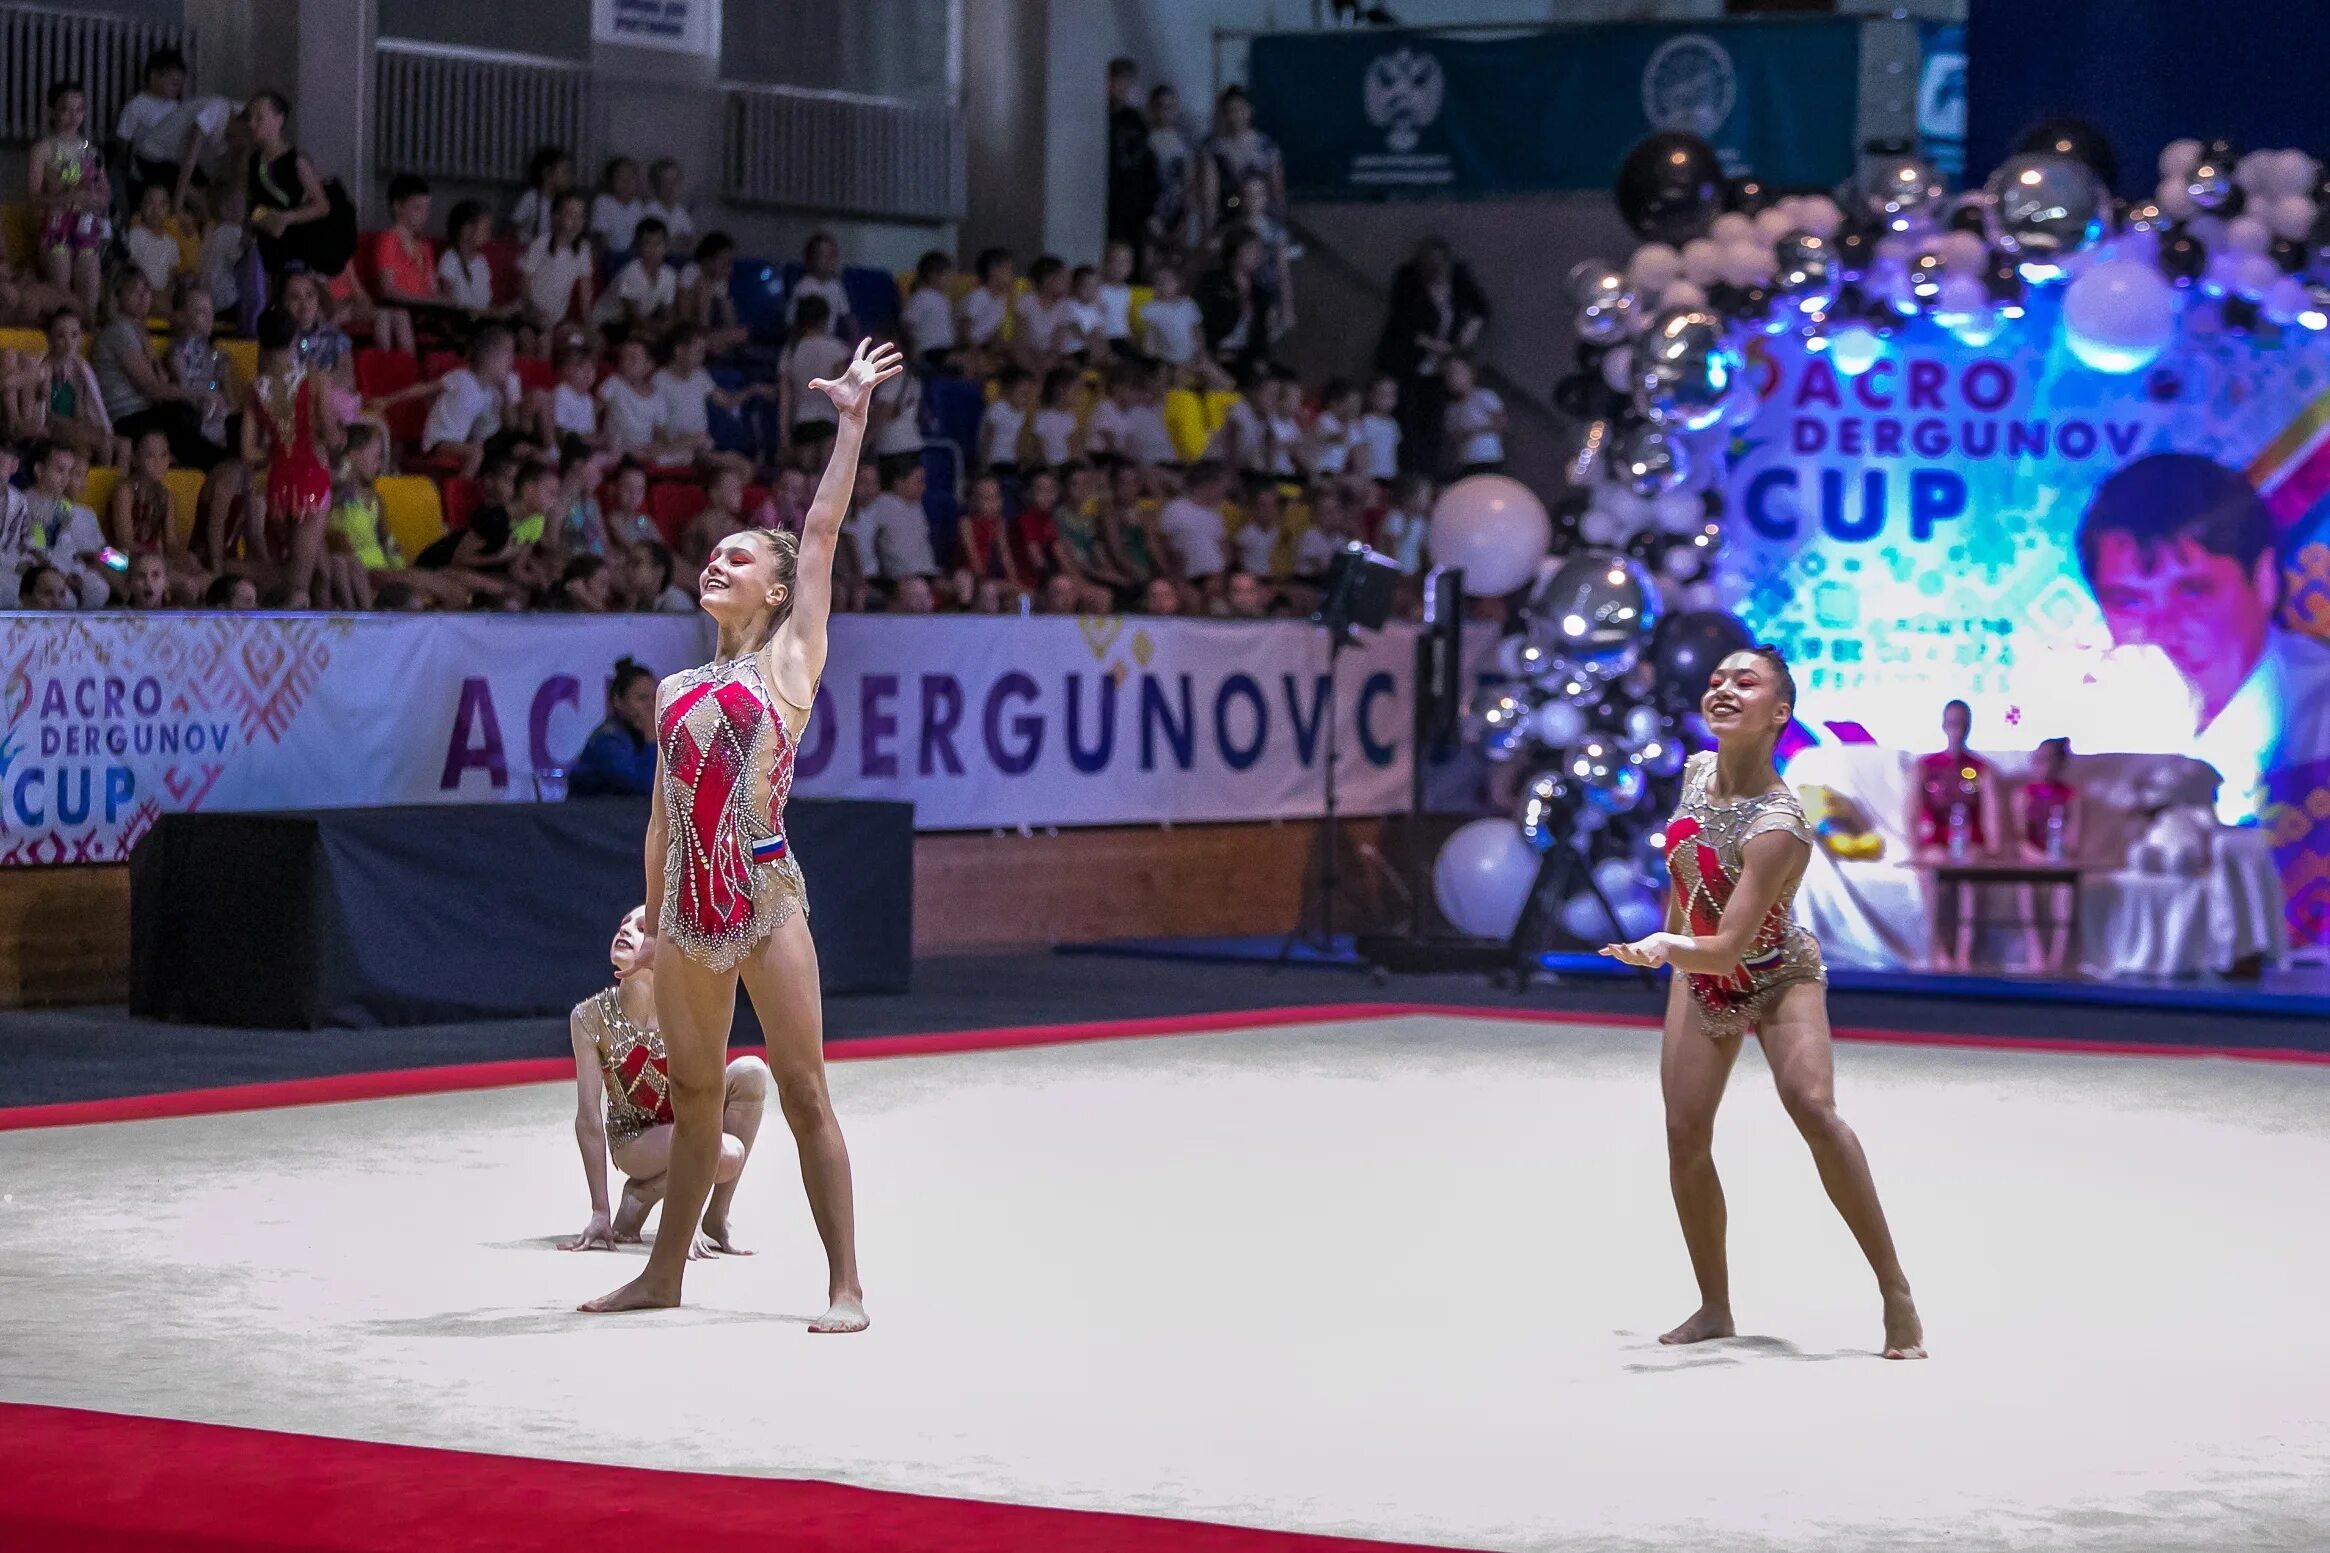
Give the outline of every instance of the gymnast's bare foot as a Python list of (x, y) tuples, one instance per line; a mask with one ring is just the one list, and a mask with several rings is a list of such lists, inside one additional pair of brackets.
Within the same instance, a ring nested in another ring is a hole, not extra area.
[(680, 1292), (678, 1284), (665, 1284), (643, 1275), (613, 1292), (579, 1306), (579, 1310), (588, 1313), (608, 1313), (652, 1309), (674, 1308), (680, 1304)]
[(1659, 1342), (1668, 1345), (1684, 1345), (1737, 1335), (1733, 1318), (1727, 1307), (1703, 1306), (1680, 1326), (1662, 1335)]
[(813, 1333), (852, 1333), (865, 1330), (871, 1322), (864, 1309), (861, 1294), (834, 1295), (827, 1313), (810, 1324), (809, 1331)]
[(1922, 1325), (1909, 1290), (1904, 1287), (1886, 1293), (1884, 1298), (1885, 1347), (1882, 1355), (1887, 1359), (1914, 1360), (1927, 1358), (1922, 1338)]

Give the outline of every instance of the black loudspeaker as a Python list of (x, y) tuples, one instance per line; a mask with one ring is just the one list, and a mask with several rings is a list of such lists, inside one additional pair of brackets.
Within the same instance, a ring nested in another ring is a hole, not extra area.
[(1335, 553), (1330, 563), (1323, 596), (1311, 620), (1343, 638), (1351, 628), (1381, 629), (1390, 619), (1401, 574), (1396, 562), (1355, 541)]
[(1430, 573), (1426, 581), (1424, 631), (1418, 636), (1417, 689), (1415, 730), (1418, 753), (1443, 753), (1456, 741), (1465, 693), (1462, 676), (1463, 572), (1443, 567)]

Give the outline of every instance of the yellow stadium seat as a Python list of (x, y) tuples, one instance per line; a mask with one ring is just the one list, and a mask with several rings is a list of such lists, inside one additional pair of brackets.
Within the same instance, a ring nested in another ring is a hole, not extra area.
[(258, 369), (258, 348), (256, 340), (231, 338), (218, 341), (218, 346), (228, 365), (230, 382), (238, 397), (255, 381)]
[(28, 264), (32, 263), (36, 228), (32, 208), (28, 202), (15, 202), (0, 206), (0, 248), (11, 263)]
[(47, 348), (46, 336), (39, 329), (8, 327), (0, 329), (0, 349), (10, 350), (36, 356), (45, 355)]
[(442, 499), (436, 483), (426, 476), (384, 476), (376, 484), (388, 530), (408, 562), (445, 533)]
[(102, 523), (120, 478), (119, 471), (110, 465), (91, 465), (80, 499), (81, 503), (96, 513)]
[(182, 543), (191, 543), (196, 530), (200, 513), (200, 500), (205, 481), (204, 475), (198, 470), (173, 468), (164, 477), (172, 502), (172, 534)]
[(1129, 288), (1128, 320), (1132, 338), (1136, 343), (1140, 340), (1143, 313), (1146, 306), (1154, 297), (1154, 286), (1137, 285)]
[(1214, 428), (1206, 424), (1204, 400), (1195, 391), (1176, 388), (1165, 394), (1164, 413), (1169, 434), (1182, 461), (1193, 462), (1201, 457)]

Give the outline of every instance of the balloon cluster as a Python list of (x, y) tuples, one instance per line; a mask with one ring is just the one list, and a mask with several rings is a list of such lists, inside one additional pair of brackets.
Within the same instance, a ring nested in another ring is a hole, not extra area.
[[(2224, 140), (2178, 140), (2163, 150), (2154, 197), (2131, 204), (2111, 198), (2118, 160), (2102, 134), (2080, 120), (2035, 125), (1979, 189), (1953, 195), (1933, 167), (1906, 151), (1876, 158), (1846, 203), (1821, 193), (1777, 197), (1752, 178), (1725, 179), (1714, 148), (1688, 133), (1654, 134), (1628, 155), (1615, 189), (1619, 209), (1643, 243), (1623, 265), (1583, 264), (1572, 276), (1580, 370), (1556, 387), (1556, 401), (1589, 426), (1580, 468), (1629, 442), (1628, 409), (1662, 442), (1723, 416), (1713, 384), (1737, 359), (1677, 315), (1695, 313), (1736, 344), (1758, 334), (1798, 336), (1849, 376), (1868, 370), (1884, 353), (1884, 341), (1910, 321), (1925, 317), (1971, 346), (1985, 346), (2024, 316), (2030, 288), (2061, 285), (2066, 344), (2092, 370), (2119, 374), (2147, 367), (2172, 343), (2184, 312), (2207, 307), (2213, 326), (2257, 333), (2330, 328), (2330, 184), (2314, 159), (2297, 150), (2239, 150)], [(1682, 381), (1682, 396), (1660, 389), (1661, 371)]]

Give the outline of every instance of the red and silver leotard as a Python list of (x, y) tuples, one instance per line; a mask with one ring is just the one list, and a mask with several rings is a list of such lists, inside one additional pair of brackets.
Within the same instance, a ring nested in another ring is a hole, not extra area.
[(659, 1032), (638, 1027), (623, 1011), (618, 989), (610, 987), (576, 1007), (572, 1017), (591, 1035), (596, 1045), (606, 1101), (606, 1125), (611, 1144), (626, 1145), (654, 1126), (674, 1124), (675, 1115), (671, 1104), (667, 1052)]
[(663, 774), (661, 797), (668, 838), (659, 936), (693, 960), (715, 970), (730, 970), (796, 909), (807, 911), (805, 884), (784, 832), (783, 811), (793, 774), (795, 745), (762, 674), (757, 654), (675, 674), (660, 685), (657, 718)]
[[(1757, 836), (1777, 829), (1813, 845), (1815, 838), (1794, 791), (1785, 788), (1720, 804), (1709, 799), (1707, 791), (1716, 769), (1716, 755), (1705, 751), (1689, 760), (1680, 803), (1666, 830), (1666, 859), (1687, 932), (1695, 936), (1713, 935), (1743, 871), (1745, 843)], [(1773, 904), (1736, 970), (1725, 976), (1692, 973), (1686, 976), (1691, 994), (1702, 1010), (1702, 1028), (1716, 1038), (1739, 1034), (1760, 1021), (1782, 990), (1800, 982), (1826, 982), (1825, 970), (1817, 940), (1792, 918), (1791, 908), (1799, 881), (1791, 880)]]

